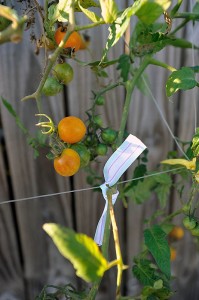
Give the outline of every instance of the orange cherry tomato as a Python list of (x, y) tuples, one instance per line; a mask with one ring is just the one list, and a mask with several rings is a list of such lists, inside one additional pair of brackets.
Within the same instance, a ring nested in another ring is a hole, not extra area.
[[(77, 51), (79, 50), (82, 39), (79, 33), (75, 31), (70, 34), (70, 35), (64, 46), (64, 48), (74, 48), (76, 52)], [(64, 27), (60, 27), (56, 30), (55, 35), (55, 40), (57, 45), (59, 45), (59, 44), (64, 37), (66, 32), (66, 29), (62, 28)]]
[(78, 171), (80, 167), (80, 158), (79, 154), (75, 151), (72, 149), (68, 148), (63, 150), (62, 154), (54, 159), (54, 167), (57, 173), (62, 176), (71, 176), (78, 172)]
[(88, 35), (84, 34), (82, 34), (81, 37), (81, 41), (79, 50), (83, 50), (87, 49), (90, 43), (90, 37)]
[(182, 227), (178, 226), (175, 226), (169, 234), (169, 237), (174, 238), (172, 239), (178, 240), (182, 239), (184, 235), (184, 231)]
[(177, 256), (177, 252), (175, 248), (171, 247), (170, 248), (170, 260), (173, 261), (175, 260)]
[(70, 117), (66, 117), (61, 120), (58, 125), (58, 132), (60, 139), (67, 143), (72, 144), (79, 142), (84, 136), (86, 132), (86, 127), (82, 120), (74, 116), (68, 116)]

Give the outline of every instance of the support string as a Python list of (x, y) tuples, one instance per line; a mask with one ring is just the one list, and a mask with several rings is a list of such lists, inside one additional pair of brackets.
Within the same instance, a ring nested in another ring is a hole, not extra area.
[[(49, 197), (58, 196), (66, 194), (74, 193), (78, 192), (82, 192), (92, 190), (101, 188), (99, 187), (101, 186), (98, 186), (94, 187), (86, 188), (71, 190), (62, 192), (47, 194), (35, 196), (28, 197), (16, 199), (4, 201), (0, 202), (0, 205), (6, 204), (19, 202), (31, 200), (35, 200), (36, 199)], [(146, 178), (156, 176), (162, 174), (168, 173), (174, 171), (180, 170), (184, 168), (182, 167), (178, 167), (180, 168), (176, 168), (168, 170), (150, 174), (136, 178), (128, 179), (130, 180), (121, 181), (117, 183), (118, 185), (121, 184)]]

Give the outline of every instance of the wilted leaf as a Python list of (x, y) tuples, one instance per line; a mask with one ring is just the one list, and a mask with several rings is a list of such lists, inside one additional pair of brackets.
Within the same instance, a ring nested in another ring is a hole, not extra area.
[(97, 245), (93, 239), (84, 234), (77, 234), (72, 230), (53, 223), (48, 223), (43, 226), (44, 229), (49, 235), (53, 240), (55, 244), (59, 250), (61, 254), (71, 262), (76, 270), (77, 275), (83, 279), (88, 282), (93, 282), (102, 277), (104, 273), (107, 269), (108, 263), (101, 253)]

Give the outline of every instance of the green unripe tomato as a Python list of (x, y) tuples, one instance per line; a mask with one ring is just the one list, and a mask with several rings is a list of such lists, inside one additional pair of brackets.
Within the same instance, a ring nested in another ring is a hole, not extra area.
[(195, 227), (195, 229), (194, 227), (191, 231), (191, 234), (194, 236), (199, 236), (199, 225), (197, 222)]
[(53, 69), (53, 75), (62, 83), (66, 85), (72, 81), (74, 75), (73, 70), (73, 68), (67, 63), (63, 63), (61, 64), (57, 64)]
[(88, 165), (88, 164), (90, 160), (91, 156), (90, 152), (85, 145), (81, 144), (74, 144), (70, 147), (74, 150), (79, 154), (80, 158), (80, 168), (82, 168)]
[(186, 229), (191, 230), (195, 228), (197, 224), (196, 220), (195, 219), (195, 218), (188, 216), (187, 216), (183, 219), (183, 223)]
[(190, 208), (191, 208), (189, 204), (186, 204), (182, 207), (182, 211), (186, 214), (188, 214), (190, 212)]
[(96, 105), (102, 106), (102, 104), (103, 106), (105, 101), (103, 96), (99, 96), (96, 101), (96, 103), (95, 101)]
[(42, 93), (46, 96), (53, 96), (61, 92), (63, 88), (63, 85), (60, 84), (56, 78), (52, 77), (48, 77), (42, 89)]
[(97, 155), (101, 156), (105, 156), (107, 154), (108, 148), (106, 144), (100, 143), (99, 143), (96, 148), (95, 151)]
[(111, 144), (116, 140), (117, 136), (117, 132), (114, 130), (110, 128), (105, 128), (107, 129), (102, 130), (101, 135), (102, 140), (107, 144)]
[(95, 124), (99, 127), (102, 127), (103, 125), (103, 121), (99, 115), (97, 115), (93, 117), (93, 120)]

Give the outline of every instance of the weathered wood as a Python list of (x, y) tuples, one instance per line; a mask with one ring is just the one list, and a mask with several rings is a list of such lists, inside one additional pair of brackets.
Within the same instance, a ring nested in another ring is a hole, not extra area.
[[(16, 235), (15, 222), (14, 224), (12, 209), (10, 203), (5, 205), (0, 205), (0, 262), (0, 297), (6, 297), (12, 300), (17, 299), (24, 299), (24, 288), (22, 268), (19, 252), (19, 247)], [(6, 168), (4, 163), (4, 159), (2, 153), (3, 148), (1, 145), (0, 150), (0, 180), (1, 184), (0, 195), (0, 203), (9, 199), (9, 194), (7, 182), (6, 177)]]
[[(51, 240), (41, 229), (44, 222), (58, 222), (93, 237), (99, 219), (104, 207), (104, 201), (101, 194), (90, 190), (65, 195), (41, 198), (15, 204), (17, 225), (13, 222), (12, 209), (9, 205), (0, 206), (0, 283), (0, 297), (10, 292), (21, 300), (33, 299), (45, 284), (62, 284), (66, 282), (77, 283), (73, 268), (58, 252)], [(64, 179), (54, 173), (52, 163), (45, 158), (45, 150), (38, 159), (34, 161), (32, 149), (28, 147), (24, 136), (16, 126), (15, 122), (1, 104), (1, 115), (5, 138), (13, 190), (14, 199), (89, 187), (83, 169), (71, 180)], [(33, 49), (29, 44), (28, 32), (24, 41), (18, 45), (9, 44), (1, 46), (0, 79), (0, 85), (1, 95), (9, 100), (29, 130), (34, 134), (37, 118), (33, 115), (38, 112), (34, 99), (20, 104), (20, 98), (35, 91), (41, 76), (43, 59), (35, 56)], [(176, 147), (170, 134), (150, 97), (145, 97), (136, 90), (133, 95), (132, 103), (129, 113), (128, 132), (137, 135), (149, 148), (149, 164), (150, 170), (155, 170), (158, 162), (165, 157), (168, 151)], [(139, 290), (137, 282), (131, 275), (132, 257), (139, 252), (143, 236), (144, 220), (159, 207), (157, 200), (153, 198), (141, 206), (136, 205), (130, 201), (127, 209), (123, 208), (121, 201), (117, 202), (115, 209), (122, 247), (122, 251), (125, 263), (129, 264), (129, 269), (125, 273), (124, 289), (130, 294), (137, 294)], [(92, 105), (92, 97), (91, 90), (99, 90), (106, 80), (97, 81), (95, 76), (89, 67), (85, 68), (78, 66), (76, 61), (69, 60), (74, 69), (74, 79), (67, 89), (67, 100), (61, 95), (44, 100), (42, 111), (50, 115), (57, 122), (66, 114), (76, 115), (86, 121), (85, 111)], [(189, 101), (195, 91), (179, 93), (169, 101), (165, 95), (164, 85), (169, 73), (157, 67), (150, 67), (148, 71), (151, 83), (151, 89), (163, 113), (173, 132), (181, 139), (191, 139), (194, 128), (194, 108)], [(198, 257), (190, 236), (187, 232), (184, 239), (178, 246), (179, 257), (172, 266), (173, 274), (179, 276), (179, 280), (175, 284), (180, 296), (173, 299), (187, 299), (185, 288), (197, 275)], [(97, 110), (102, 114), (104, 125), (118, 129), (120, 122), (124, 98), (124, 89), (119, 87), (115, 90), (105, 93), (106, 103), (104, 107)], [(101, 28), (96, 28), (88, 32), (91, 36), (91, 53), (84, 51), (77, 53), (77, 58), (83, 61), (95, 60), (100, 59), (105, 42), (107, 31)], [(177, 68), (183, 65), (191, 65), (191, 52), (183, 53), (176, 49), (168, 48), (156, 56)], [(114, 281), (115, 277), (115, 269), (107, 273), (102, 285), (97, 299), (114, 299), (115, 291)], [(0, 155), (0, 197), (2, 201), (8, 198), (3, 160)], [(123, 51), (124, 45), (122, 40), (109, 54), (110, 59), (118, 57)], [(103, 176), (102, 169), (107, 158), (102, 158), (100, 164), (93, 164), (99, 175)], [(117, 81), (118, 76), (112, 67), (108, 69), (112, 82)], [(198, 290), (194, 285), (190, 299), (198, 299)], [(111, 240), (111, 258), (115, 257), (114, 247)], [(23, 262), (20, 262), (20, 255), (18, 249), (19, 244), (22, 250)], [(177, 199), (173, 199), (174, 203), (173, 208), (178, 207)], [(13, 226), (17, 226), (18, 237), (15, 230)], [(128, 171), (128, 179), (132, 176)], [(84, 20), (81, 15), (79, 22)]]
[[(73, 222), (70, 193), (66, 195), (49, 197), (16, 203), (17, 222), (24, 263), (24, 276), (26, 292), (26, 299), (31, 299), (38, 294), (42, 287), (47, 283), (65, 283), (70, 281), (74, 282), (74, 272), (70, 264), (63, 258), (55, 247), (50, 239), (43, 231), (42, 226), (45, 222), (54, 222), (63, 224), (72, 228)], [(28, 146), (24, 137), (15, 123), (13, 119), (2, 105), (2, 121), (5, 134), (6, 147), (8, 156), (14, 194), (15, 199), (70, 190), (70, 186), (69, 181), (55, 174), (52, 163), (45, 158), (45, 150), (37, 160), (34, 160), (32, 149)], [(1, 47), (1, 72), (0, 87), (2, 96), (8, 100), (14, 107), (27, 128), (34, 134), (35, 130), (35, 124), (38, 120), (34, 115), (38, 112), (34, 99), (27, 102), (20, 103), (20, 98), (33, 92), (36, 88), (39, 82), (41, 74), (41, 60), (34, 53), (33, 48), (28, 44), (28, 34), (26, 38), (20, 45), (7, 44)], [(50, 115), (57, 121), (64, 115), (63, 96), (58, 96), (51, 99), (44, 99), (43, 110), (41, 111)]]

